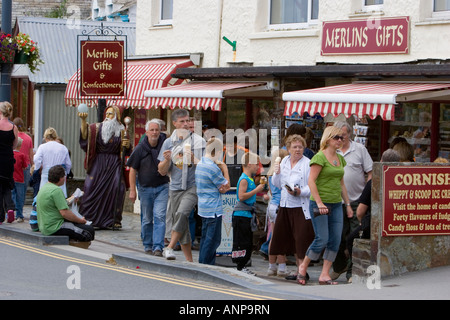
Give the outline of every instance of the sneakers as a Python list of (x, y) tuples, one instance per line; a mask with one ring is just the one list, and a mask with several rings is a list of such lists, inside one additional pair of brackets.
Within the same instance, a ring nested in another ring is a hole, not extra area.
[(154, 256), (158, 257), (162, 257), (162, 253), (161, 250), (157, 249), (153, 252), (153, 253)]
[(285, 278), (288, 274), (289, 276), (289, 272), (286, 270), (282, 270), (278, 269), (277, 274), (278, 277), (282, 277)]
[(167, 259), (168, 260), (175, 260), (176, 258), (175, 253), (174, 255), (174, 250), (168, 247), (167, 247), (163, 249), (163, 254), (162, 252), (163, 257)]
[(7, 215), (7, 221), (8, 223), (12, 223), (15, 219), (14, 215), (14, 211), (12, 210), (8, 210)]
[(273, 269), (269, 267), (267, 272), (267, 276), (276, 276), (277, 274), (277, 269)]
[(240, 270), (240, 271), (246, 274), (256, 276), (256, 273), (252, 272), (252, 271), (245, 267)]

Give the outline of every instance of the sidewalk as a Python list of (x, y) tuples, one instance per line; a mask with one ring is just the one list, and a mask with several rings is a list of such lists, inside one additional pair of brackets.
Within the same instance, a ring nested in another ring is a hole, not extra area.
[[(252, 256), (251, 265), (249, 269), (256, 273), (257, 277), (244, 274), (236, 270), (229, 257), (219, 257), (216, 262), (216, 266), (210, 266), (197, 263), (198, 259), (198, 251), (193, 250), (194, 263), (186, 262), (181, 251), (175, 251), (176, 260), (169, 261), (163, 258), (151, 256), (144, 253), (143, 247), (140, 237), (140, 215), (124, 212), (121, 230), (96, 230), (96, 239), (87, 250), (68, 246), (60, 246), (70, 250), (76, 250), (84, 254), (96, 256), (106, 260), (112, 257), (117, 264), (131, 268), (140, 268), (176, 277), (190, 278), (196, 280), (212, 282), (217, 284), (285, 294), (293, 299), (439, 299), (450, 299), (450, 287), (447, 283), (450, 279), (450, 267), (444, 267), (431, 269), (382, 280), (380, 289), (370, 289), (364, 284), (347, 284), (344, 273), (336, 280), (341, 284), (334, 286), (318, 286), (318, 279), (321, 269), (321, 265), (313, 265), (308, 270), (311, 279), (307, 286), (301, 286), (292, 281), (288, 281), (283, 278), (267, 276), (268, 261), (255, 252)], [(31, 231), (28, 220), (32, 206), (25, 206), (24, 210), (25, 222), (21, 223), (14, 222), (10, 224), (5, 222), (0, 227), (0, 236), (10, 235), (17, 231), (16, 236), (20, 240), (20, 233)], [(297, 267), (288, 265), (288, 271), (294, 272)]]

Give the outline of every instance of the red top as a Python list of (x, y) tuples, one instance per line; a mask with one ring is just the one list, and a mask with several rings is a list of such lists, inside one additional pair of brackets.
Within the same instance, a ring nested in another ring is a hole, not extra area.
[(15, 182), (24, 183), (24, 176), (23, 169), (27, 167), (26, 159), (24, 154), (18, 151), (14, 150), (14, 156), (15, 160), (13, 177)]

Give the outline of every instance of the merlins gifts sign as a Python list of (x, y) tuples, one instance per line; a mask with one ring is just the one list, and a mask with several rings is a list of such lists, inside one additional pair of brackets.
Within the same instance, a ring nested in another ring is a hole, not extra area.
[(81, 41), (81, 75), (80, 92), (81, 96), (125, 96), (124, 65), (124, 41), (89, 41)]

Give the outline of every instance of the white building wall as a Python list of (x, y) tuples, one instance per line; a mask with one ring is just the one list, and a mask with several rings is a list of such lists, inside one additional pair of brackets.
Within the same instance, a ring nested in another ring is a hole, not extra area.
[[(450, 19), (433, 17), (432, 6), (434, 0), (385, 0), (382, 9), (376, 12), (364, 12), (363, 0), (320, 0), (319, 22), (302, 29), (294, 29), (274, 30), (269, 24), (269, 0), (174, 0), (173, 21), (171, 25), (159, 25), (159, 0), (138, 0), (137, 21), (137, 55), (157, 55), (202, 52), (204, 55), (202, 67), (226, 67), (233, 59), (232, 48), (221, 38), (224, 36), (237, 43), (237, 62), (251, 62), (255, 66), (314, 65), (318, 63), (362, 63), (366, 64), (411, 62), (428, 59), (450, 59)], [(321, 36), (321, 26), (323, 21), (330, 21), (360, 19), (371, 19), (402, 16), (410, 16), (410, 54), (366, 55), (320, 56)]]

